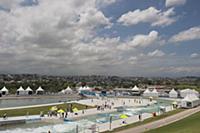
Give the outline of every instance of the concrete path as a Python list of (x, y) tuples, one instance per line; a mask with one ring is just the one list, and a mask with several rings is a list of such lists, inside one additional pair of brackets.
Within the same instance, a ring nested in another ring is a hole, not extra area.
[(149, 130), (161, 127), (172, 123), (178, 121), (187, 117), (191, 115), (200, 111), (200, 105), (199, 107), (191, 109), (189, 109), (185, 111), (179, 113), (168, 117), (157, 121), (153, 122), (143, 125), (133, 128), (122, 131), (119, 132), (122, 133), (142, 133)]

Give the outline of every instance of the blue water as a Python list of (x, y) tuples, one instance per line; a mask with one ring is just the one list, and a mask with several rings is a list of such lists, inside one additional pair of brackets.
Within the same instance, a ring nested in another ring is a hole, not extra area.
[(56, 97), (58, 98), (37, 98), (29, 99), (31, 98), (27, 99), (1, 99), (0, 102), (0, 108), (14, 107), (25, 106), (34, 105), (45, 104), (52, 103), (65, 102), (73, 100), (77, 100), (77, 98), (73, 98), (61, 97), (62, 98)]

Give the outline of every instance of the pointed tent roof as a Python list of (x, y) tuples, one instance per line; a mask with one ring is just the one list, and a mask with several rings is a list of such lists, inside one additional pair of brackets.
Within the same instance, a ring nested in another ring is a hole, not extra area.
[(169, 94), (178, 94), (177, 91), (176, 92), (174, 88), (170, 90), (172, 91), (169, 92)]
[(84, 89), (83, 88), (81, 85), (78, 90), (80, 91)]
[(148, 88), (143, 92), (146, 93), (150, 93), (150, 90)]
[(60, 92), (64, 94), (65, 92), (65, 90), (63, 90)]
[(5, 86), (0, 90), (3, 91), (8, 92), (8, 90)]
[(189, 94), (187, 95), (186, 96), (183, 100), (184, 101), (195, 101), (200, 99), (194, 94)]
[(154, 93), (158, 93), (156, 89), (155, 89), (151, 92)]
[(72, 90), (69, 86), (64, 90), (67, 91), (72, 91)]
[(19, 91), (25, 91), (21, 85), (19, 89), (16, 90)]
[(35, 91), (44, 91), (40, 85), (39, 88)]
[(27, 91), (34, 91), (28, 86), (26, 90)]
[(139, 91), (140, 89), (135, 85), (132, 89), (132, 91)]
[(188, 88), (180, 91), (181, 93), (185, 92), (186, 93), (193, 92), (193, 90), (192, 90)]
[(86, 90), (90, 90), (92, 89), (88, 86), (84, 89)]

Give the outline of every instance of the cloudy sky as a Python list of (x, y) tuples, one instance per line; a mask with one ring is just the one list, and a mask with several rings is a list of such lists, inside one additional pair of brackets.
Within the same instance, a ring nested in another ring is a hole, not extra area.
[(108, 75), (131, 76), (184, 76), (189, 75), (200, 76), (200, 17), (199, 0), (0, 0), (0, 73), (32, 73), (58, 75), (84, 75), (93, 74)]

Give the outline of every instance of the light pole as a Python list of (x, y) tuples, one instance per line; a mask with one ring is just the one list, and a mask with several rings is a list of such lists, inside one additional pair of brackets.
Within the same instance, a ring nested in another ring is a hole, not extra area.
[(112, 125), (112, 116), (110, 116), (109, 126), (109, 130), (112, 130), (111, 123)]

